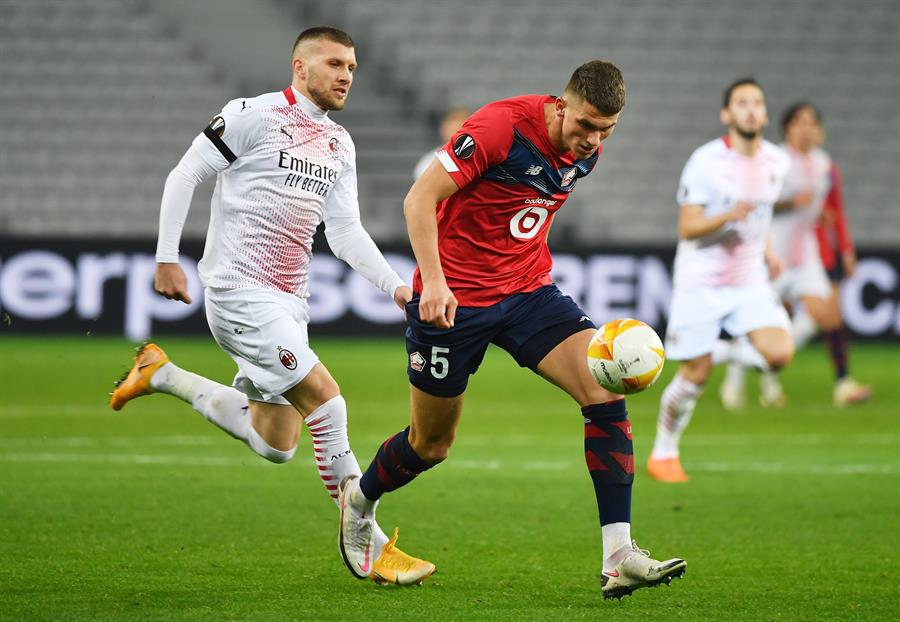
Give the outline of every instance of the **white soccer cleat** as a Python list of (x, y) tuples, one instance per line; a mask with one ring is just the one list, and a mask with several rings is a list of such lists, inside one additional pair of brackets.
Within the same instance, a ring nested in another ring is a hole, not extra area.
[(354, 505), (351, 500), (351, 493), (359, 488), (359, 476), (352, 475), (344, 478), (339, 484), (340, 519), (339, 545), (343, 560), (346, 566), (355, 577), (361, 579), (367, 579), (372, 571), (372, 566), (375, 559), (375, 517), (374, 510), (370, 511), (361, 510)]
[(833, 398), (835, 406), (842, 407), (860, 403), (867, 400), (871, 397), (873, 390), (871, 386), (861, 384), (851, 377), (847, 376), (838, 381), (834, 387)]
[(683, 576), (686, 570), (686, 560), (677, 558), (661, 561), (650, 558), (649, 551), (639, 549), (632, 540), (631, 548), (613, 569), (601, 573), (601, 591), (605, 599), (614, 598), (620, 599), (643, 587), (655, 587), (663, 583), (668, 584), (675, 578), (679, 578)]
[(744, 408), (746, 404), (746, 395), (744, 381), (743, 383), (744, 370), (742, 366), (733, 363), (728, 365), (726, 373), (722, 383), (719, 389), (719, 394), (723, 407), (727, 410), (739, 410)]
[(760, 405), (764, 407), (771, 407), (782, 408), (787, 405), (787, 397), (778, 378), (777, 374), (768, 372), (764, 372), (760, 375), (759, 386), (760, 392), (759, 399)]

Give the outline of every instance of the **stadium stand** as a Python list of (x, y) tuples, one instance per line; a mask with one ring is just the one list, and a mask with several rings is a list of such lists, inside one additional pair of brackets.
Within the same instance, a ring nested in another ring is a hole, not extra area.
[(753, 3), (689, 0), (682, 2), (613, 2), (520, 0), (513, 10), (502, 0), (419, 2), (415, 0), (378, 0), (342, 5), (348, 28), (364, 31), (382, 54), (392, 54), (398, 78), (417, 86), (420, 104), (428, 108), (450, 105), (476, 107), (490, 100), (521, 93), (560, 90), (575, 64), (593, 57), (612, 59), (622, 67), (629, 89), (629, 102), (616, 135), (607, 143), (607, 156), (597, 171), (585, 180), (554, 226), (583, 243), (673, 240), (675, 233), (674, 191), (680, 169), (693, 148), (722, 131), (714, 122), (722, 88), (737, 77), (754, 74), (766, 88), (773, 123), (767, 137), (778, 140), (777, 121), (780, 111), (797, 98), (809, 98), (824, 110), (830, 149), (844, 169), (848, 208), (857, 238), (872, 243), (896, 243), (900, 226), (897, 188), (892, 179), (900, 165), (900, 145), (883, 137), (900, 133), (900, 119), (891, 112), (900, 92), (900, 4), (886, 0), (869, 0), (851, 5), (836, 0), (783, 3), (777, 0), (759, 0)]
[[(554, 226), (554, 236), (594, 246), (631, 242), (671, 243), (675, 235), (674, 191), (680, 169), (692, 149), (721, 131), (714, 121), (722, 88), (734, 78), (753, 73), (767, 90), (773, 124), (767, 136), (775, 140), (779, 112), (796, 98), (809, 98), (821, 106), (829, 133), (828, 146), (844, 169), (848, 210), (857, 240), (872, 244), (896, 244), (900, 227), (896, 179), (900, 152), (900, 121), (892, 110), (900, 94), (900, 4), (886, 0), (860, 2), (759, 0), (754, 4), (692, 0), (675, 3), (520, 0), (514, 10), (499, 0), (424, 2), (413, 0), (372, 0), (352, 3), (267, 1), (250, 4), (232, 1), (0, 0), (0, 101), (7, 117), (0, 138), (0, 233), (8, 235), (155, 235), (158, 201), (164, 176), (195, 133), (228, 98), (278, 88), (288, 79), (285, 65), (277, 63), (300, 28), (327, 21), (347, 29), (357, 41), (361, 66), (348, 109), (334, 116), (351, 131), (357, 144), (363, 217), (377, 240), (402, 240), (405, 234), (400, 208), (414, 162), (436, 139), (429, 124), (449, 105), (478, 106), (490, 100), (525, 92), (560, 91), (573, 67), (589, 57), (609, 58), (622, 66), (629, 89), (629, 103), (600, 167), (582, 183)], [(203, 235), (208, 211), (209, 185), (196, 195), (186, 234)]]
[[(0, 136), (0, 233), (17, 236), (82, 236), (105, 235), (153, 236), (158, 218), (158, 206), (163, 180), (200, 126), (207, 122), (211, 111), (233, 95), (231, 89), (212, 77), (188, 44), (175, 38), (158, 18), (136, 2), (28, 0), (2, 3), (0, 25), (0, 102), (5, 118)], [(200, 213), (192, 218), (188, 233), (203, 233), (211, 188), (207, 187), (194, 199)]]

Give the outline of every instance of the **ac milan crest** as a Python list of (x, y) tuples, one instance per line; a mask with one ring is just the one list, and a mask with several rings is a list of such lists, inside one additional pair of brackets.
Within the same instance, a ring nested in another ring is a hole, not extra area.
[(279, 360), (286, 369), (292, 370), (296, 369), (297, 365), (297, 360), (294, 354), (290, 350), (282, 348), (279, 345), (278, 350)]
[(336, 153), (338, 151), (339, 143), (338, 139), (336, 137), (332, 137), (329, 141), (329, 149), (330, 149), (332, 153)]

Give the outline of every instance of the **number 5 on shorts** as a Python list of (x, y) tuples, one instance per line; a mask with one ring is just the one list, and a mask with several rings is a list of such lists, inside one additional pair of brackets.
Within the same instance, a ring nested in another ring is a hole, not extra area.
[(432, 347), (431, 362), (431, 375), (437, 379), (443, 379), (449, 374), (449, 360), (445, 357), (439, 355), (449, 353), (450, 349), (442, 347)]

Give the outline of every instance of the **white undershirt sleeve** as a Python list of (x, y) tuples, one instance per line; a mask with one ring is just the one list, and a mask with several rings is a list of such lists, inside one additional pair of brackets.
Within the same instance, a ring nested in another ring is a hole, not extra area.
[[(205, 146), (196, 139), (191, 146), (168, 176), (165, 183), (161, 204), (156, 260), (159, 263), (178, 263), (180, 240), (195, 188), (204, 180), (217, 173), (217, 169), (209, 163), (200, 150)], [(201, 135), (198, 139), (207, 140)]]
[(326, 237), (332, 252), (379, 289), (392, 297), (397, 288), (405, 284), (396, 272), (391, 268), (374, 242), (362, 226), (359, 213), (355, 164), (355, 156), (351, 156), (351, 160), (341, 174), (331, 191), (326, 202), (324, 220)]

